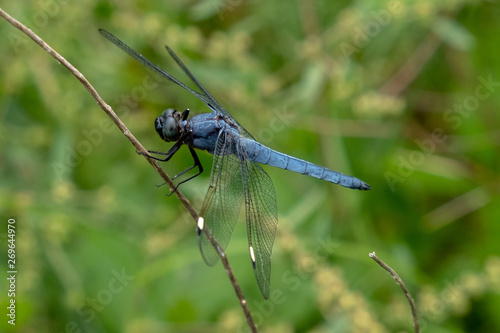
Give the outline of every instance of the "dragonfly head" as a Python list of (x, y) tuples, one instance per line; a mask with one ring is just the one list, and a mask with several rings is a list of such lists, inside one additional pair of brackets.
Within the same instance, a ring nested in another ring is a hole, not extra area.
[(162, 140), (169, 142), (174, 141), (178, 141), (182, 134), (182, 130), (179, 124), (181, 120), (181, 114), (179, 111), (169, 108), (163, 112), (161, 116), (157, 117), (155, 121), (155, 128)]

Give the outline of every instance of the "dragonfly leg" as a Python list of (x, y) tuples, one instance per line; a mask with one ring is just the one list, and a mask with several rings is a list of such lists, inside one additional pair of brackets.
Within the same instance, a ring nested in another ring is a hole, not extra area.
[[(147, 156), (158, 161), (166, 162), (170, 160), (173, 155), (177, 152), (182, 145), (182, 141), (177, 141), (171, 148), (168, 152), (163, 152), (148, 150), (148, 154), (140, 152), (136, 152), (141, 155)], [(181, 184), (186, 182), (198, 176), (203, 172), (203, 168), (201, 163), (196, 153), (192, 147), (189, 147), (189, 149), (194, 161), (193, 165), (174, 176), (172, 179), (173, 180), (184, 174), (189, 171), (198, 166), (198, 173), (178, 183), (175, 187), (167, 196), (170, 196)], [(151, 154), (166, 155), (166, 158), (158, 158), (154, 156), (150, 155)], [(187, 117), (189, 110), (184, 111)], [(164, 183), (156, 187), (161, 187), (166, 183)]]
[(168, 196), (172, 195), (175, 190), (177, 190), (180, 185), (188, 181), (193, 179), (199, 175), (203, 172), (203, 168), (201, 163), (196, 153), (193, 148), (189, 146), (189, 149), (194, 161), (194, 165), (186, 169), (173, 177), (172, 179), (175, 179), (180, 176), (196, 167), (198, 167), (198, 173), (178, 183), (174, 189), (168, 194), (166, 195)]
[[(155, 160), (165, 162), (169, 161), (174, 154), (179, 150), (182, 145), (182, 141), (177, 141), (170, 149), (168, 152), (162, 152), (150, 150), (148, 150), (148, 154), (142, 152), (136, 151), (137, 153), (141, 155), (146, 156)], [(166, 157), (164, 158), (160, 158), (150, 155), (151, 154), (166, 155)]]

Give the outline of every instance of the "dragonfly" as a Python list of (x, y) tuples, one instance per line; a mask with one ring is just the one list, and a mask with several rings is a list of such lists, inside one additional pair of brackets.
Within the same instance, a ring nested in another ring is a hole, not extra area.
[(197, 224), (197, 238), (200, 251), (206, 265), (213, 266), (219, 261), (218, 254), (203, 230), (207, 228), (224, 251), (227, 246), (244, 202), (245, 208), (248, 248), (253, 270), (263, 298), (268, 299), (270, 294), (271, 262), (272, 249), (278, 225), (277, 202), (273, 181), (259, 164), (264, 164), (310, 176), (352, 189), (370, 190), (370, 185), (358, 179), (274, 150), (256, 141), (252, 135), (232, 117), (229, 113), (203, 86), (168, 45), (164, 47), (176, 63), (200, 91), (194, 90), (170, 74), (160, 68), (107, 31), (100, 28), (99, 32), (112, 43), (143, 65), (161, 76), (185, 89), (205, 104), (212, 112), (199, 114), (188, 119), (189, 109), (181, 112), (172, 108), (166, 109), (155, 121), (155, 129), (161, 139), (167, 142), (175, 142), (168, 152), (148, 151), (150, 154), (163, 155), (162, 157), (148, 156), (159, 161), (169, 161), (183, 145), (187, 145), (195, 164), (173, 177), (174, 179), (197, 167), (198, 173), (180, 182), (177, 186), (201, 174), (204, 169), (194, 149), (206, 151), (214, 156), (209, 187), (202, 205)]

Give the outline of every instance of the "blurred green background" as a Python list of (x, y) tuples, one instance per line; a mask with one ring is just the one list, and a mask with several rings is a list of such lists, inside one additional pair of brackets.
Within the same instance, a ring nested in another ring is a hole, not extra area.
[[(226, 252), (262, 332), (413, 332), (408, 304), (390, 276), (367, 256), (373, 250), (402, 276), (417, 303), (423, 332), (500, 332), (500, 196), (499, 162), (500, 150), (500, 61), (498, 44), (500, 8), (496, 2), (464, 1), (237, 1), (115, 1), (51, 1), (11, 2), (2, 6), (78, 67), (147, 149), (166, 150), (171, 146), (161, 141), (153, 129), (153, 121), (167, 106), (199, 113), (209, 111), (203, 104), (174, 84), (156, 80), (152, 74), (98, 34), (97, 28), (107, 29), (169, 72), (187, 82), (163, 47), (168, 43), (207, 88), (256, 138), (270, 147), (362, 179), (373, 187), (369, 192), (353, 191), (315, 179), (264, 166), (276, 186), (280, 222), (273, 252), (272, 301), (264, 301), (258, 289), (248, 256), (246, 234), (242, 216)], [(5, 21), (1, 20), (0, 85), (0, 166), (1, 262), (7, 263), (7, 218), (16, 218), (17, 270), (17, 332), (247, 332), (244, 317), (221, 265), (210, 268), (203, 263), (196, 244), (195, 225), (176, 197), (166, 197), (167, 187), (155, 187), (163, 181), (105, 115), (81, 84), (49, 55)], [(208, 186), (212, 156), (200, 153), (206, 173), (180, 187), (198, 210)], [(171, 176), (192, 163), (185, 147), (164, 168)], [(6, 332), (7, 281), (1, 278), (1, 330)]]

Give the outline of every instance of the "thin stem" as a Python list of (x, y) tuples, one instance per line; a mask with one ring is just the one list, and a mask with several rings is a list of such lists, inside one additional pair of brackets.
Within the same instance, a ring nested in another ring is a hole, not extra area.
[(376, 255), (374, 251), (368, 255), (383, 268), (389, 272), (390, 274), (396, 281), (403, 291), (410, 305), (413, 318), (413, 322), (414, 328), (416, 333), (420, 332), (419, 322), (418, 318), (417, 309), (414, 301), (412, 297), (401, 278), (399, 276), (393, 269), (380, 259)]
[[(30, 38), (47, 52), (74, 75), (90, 93), (97, 103), (112, 120), (130, 142), (133, 144), (137, 151), (147, 154), (147, 151), (129, 130), (108, 104), (102, 99), (98, 93), (85, 77), (76, 68), (31, 30), (5, 12), (4, 10), (0, 8), (0, 16), (3, 18)], [(252, 332), (257, 332), (257, 329), (249, 310), (248, 305), (225, 254), (206, 226), (203, 230), (218, 254), (238, 298), (248, 324)], [(175, 186), (172, 180), (155, 160), (145, 156), (148, 161), (170, 187), (181, 202), (191, 215), (196, 223), (198, 219), (198, 214), (187, 199)]]

